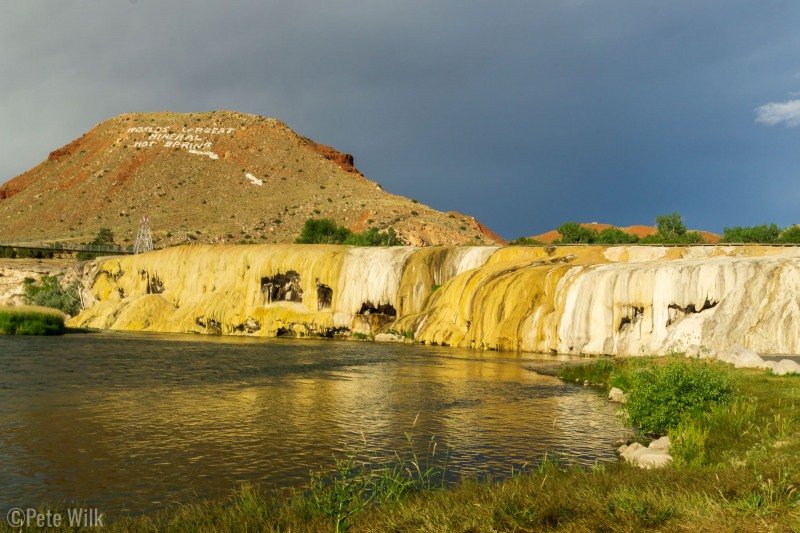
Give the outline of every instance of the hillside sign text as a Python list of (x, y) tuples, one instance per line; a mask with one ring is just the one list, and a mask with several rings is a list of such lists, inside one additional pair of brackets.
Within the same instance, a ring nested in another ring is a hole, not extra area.
[(134, 148), (148, 148), (158, 145), (168, 148), (180, 148), (190, 150), (209, 150), (213, 144), (208, 136), (231, 135), (237, 128), (207, 127), (183, 127), (179, 132), (176, 128), (156, 126), (129, 127), (126, 133), (143, 133), (148, 135), (145, 140), (134, 141)]

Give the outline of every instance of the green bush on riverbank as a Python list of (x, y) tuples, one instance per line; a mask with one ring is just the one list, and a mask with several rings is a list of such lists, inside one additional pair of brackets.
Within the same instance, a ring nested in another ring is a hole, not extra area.
[[(121, 519), (108, 525), (110, 531), (331, 531), (347, 529), (353, 531), (607, 531), (673, 530), (712, 531), (796, 530), (800, 525), (800, 395), (800, 376), (773, 376), (759, 370), (734, 370), (724, 364), (669, 358), (604, 359), (583, 367), (569, 369), (563, 373), (570, 381), (588, 379), (596, 383), (627, 385), (620, 387), (632, 394), (635, 373), (658, 372), (676, 365), (684, 369), (664, 371), (664, 375), (719, 373), (722, 391), (735, 386), (735, 397), (722, 401), (695, 400), (672, 429), (674, 464), (659, 470), (643, 470), (624, 463), (603, 464), (587, 469), (552, 460), (501, 481), (465, 479), (447, 489), (417, 476), (407, 490), (376, 489), (382, 470), (365, 464), (358, 468), (349, 456), (338, 460), (331, 474), (316, 473), (306, 490), (277, 492), (244, 485), (227, 498), (184, 505), (146, 516)], [(423, 460), (412, 454), (400, 463), (400, 473), (428, 470)], [(390, 486), (404, 488), (407, 477), (390, 475)]]
[(11, 307), (0, 307), (0, 334), (7, 335), (51, 335), (64, 333), (65, 329), (64, 322), (64, 315), (60, 312), (50, 308), (31, 306), (15, 306)]
[(57, 276), (50, 276), (46, 275), (42, 276), (38, 284), (33, 278), (25, 278), (23, 285), (23, 296), (26, 303), (34, 306), (38, 306), (56, 309), (66, 314), (73, 316), (78, 314), (81, 309), (80, 291), (78, 283), (74, 282), (68, 285), (62, 285)]

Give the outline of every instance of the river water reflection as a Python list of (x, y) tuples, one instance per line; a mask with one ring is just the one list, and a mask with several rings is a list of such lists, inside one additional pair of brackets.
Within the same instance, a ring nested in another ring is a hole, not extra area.
[(303, 486), (311, 469), (332, 465), (332, 454), (366, 439), (369, 450), (378, 458), (389, 459), (394, 450), (407, 451), (406, 433), (413, 434), (417, 451), (424, 453), (433, 437), (439, 454), (449, 449), (448, 475), (504, 476), (526, 464), (536, 463), (546, 453), (563, 452), (584, 464), (617, 460), (609, 443), (627, 432), (615, 418), (615, 409), (599, 392), (533, 373), (524, 367), (533, 356), (409, 345), (178, 335), (110, 334), (102, 333), (44, 337), (0, 337), (0, 511), (48, 502), (81, 502), (111, 514), (144, 512), (195, 499), (223, 495), (244, 480), (275, 487)]

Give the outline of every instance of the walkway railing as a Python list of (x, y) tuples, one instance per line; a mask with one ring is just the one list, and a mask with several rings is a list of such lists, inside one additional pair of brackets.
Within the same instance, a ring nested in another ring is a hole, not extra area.
[(36, 242), (4, 241), (0, 240), (0, 247), (33, 249), (57, 252), (86, 252), (115, 255), (126, 254), (134, 254), (131, 248), (114, 245), (82, 244), (78, 243), (58, 242)]

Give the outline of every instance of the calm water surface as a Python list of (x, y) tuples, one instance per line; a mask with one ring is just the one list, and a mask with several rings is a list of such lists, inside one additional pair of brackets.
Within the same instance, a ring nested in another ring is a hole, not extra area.
[(433, 438), (439, 455), (449, 449), (448, 475), (502, 476), (541, 459), (545, 452), (562, 452), (584, 464), (617, 460), (610, 443), (627, 432), (615, 418), (615, 409), (599, 392), (525, 370), (533, 356), (407, 345), (179, 335), (113, 334), (74, 334), (61, 337), (0, 337), (0, 511), (48, 502), (75, 502), (95, 506), (110, 514), (144, 512), (203, 497), (222, 496), (244, 480), (272, 487), (303, 486), (311, 469), (332, 466), (332, 455), (365, 439), (370, 452), (379, 459), (390, 459), (394, 450), (407, 451), (406, 433), (412, 433), (417, 451), (424, 453)]

